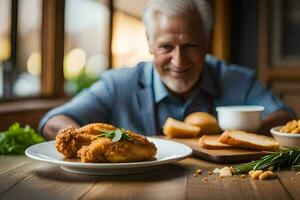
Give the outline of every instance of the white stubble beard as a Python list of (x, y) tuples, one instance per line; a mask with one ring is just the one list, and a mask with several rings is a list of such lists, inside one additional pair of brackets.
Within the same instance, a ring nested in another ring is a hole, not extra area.
[(188, 91), (196, 84), (200, 77), (200, 75), (199, 75), (196, 80), (192, 81), (194, 82), (189, 82), (188, 86), (184, 81), (177, 79), (177, 80), (173, 78), (167, 77), (165, 77), (161, 78), (163, 83), (165, 84), (168, 89), (175, 93), (180, 94), (184, 93)]

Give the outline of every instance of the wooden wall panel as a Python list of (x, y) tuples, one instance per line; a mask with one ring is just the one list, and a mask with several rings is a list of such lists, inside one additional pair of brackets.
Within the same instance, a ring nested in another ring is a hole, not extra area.
[(230, 18), (230, 12), (231, 0), (214, 0), (213, 3), (214, 10), (215, 14), (215, 25), (212, 39), (211, 52), (213, 55), (222, 60), (225, 61), (229, 62), (230, 60), (230, 28), (231, 30), (230, 23), (231, 19)]

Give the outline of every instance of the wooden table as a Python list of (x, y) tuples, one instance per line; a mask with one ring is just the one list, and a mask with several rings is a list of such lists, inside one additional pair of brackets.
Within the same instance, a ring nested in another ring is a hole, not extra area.
[[(52, 199), (114, 199), (118, 200), (123, 199), (153, 199), (157, 200), (161, 199), (165, 200), (204, 199), (236, 199), (240, 200), (253, 199), (281, 199), (300, 199), (300, 175), (296, 176), (296, 172), (290, 171), (282, 171), (277, 173), (278, 178), (264, 181), (254, 180), (248, 177), (243, 179), (239, 176), (228, 177), (221, 179), (214, 175), (208, 175), (207, 172), (221, 165), (211, 163), (194, 158), (189, 158), (183, 161), (163, 166), (159, 170), (144, 174), (115, 176), (90, 176), (73, 174), (64, 171), (59, 166), (32, 160), (24, 156), (0, 156), (0, 199), (37, 199), (41, 200)], [(197, 166), (205, 172), (201, 176), (194, 177), (194, 170)], [(207, 177), (208, 181), (202, 180)]]

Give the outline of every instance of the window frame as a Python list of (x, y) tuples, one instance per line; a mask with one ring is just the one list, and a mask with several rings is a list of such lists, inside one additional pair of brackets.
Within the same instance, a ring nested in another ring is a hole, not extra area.
[(64, 97), (64, 88), (62, 87), (64, 84), (63, 68), (64, 48), (64, 36), (65, 28), (64, 30), (65, 20), (65, 0), (44, 0), (42, 8), (42, 49), (41, 53), (42, 57), (41, 85), (41, 96), (45, 98), (53, 97), (57, 98)]

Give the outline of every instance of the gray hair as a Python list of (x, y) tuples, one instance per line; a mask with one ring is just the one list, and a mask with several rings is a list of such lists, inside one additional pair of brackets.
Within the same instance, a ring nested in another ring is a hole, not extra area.
[(200, 15), (203, 25), (207, 40), (209, 41), (214, 24), (214, 15), (211, 6), (207, 0), (150, 0), (144, 9), (144, 13), (142, 18), (146, 28), (146, 31), (148, 35), (150, 43), (151, 44), (153, 43), (155, 27), (155, 18), (159, 13), (164, 14), (169, 17), (181, 15), (185, 15), (190, 12), (196, 12)]

